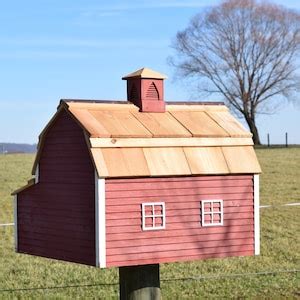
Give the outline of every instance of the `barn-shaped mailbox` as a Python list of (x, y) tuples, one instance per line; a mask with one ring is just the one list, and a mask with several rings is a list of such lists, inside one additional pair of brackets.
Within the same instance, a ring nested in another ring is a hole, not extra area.
[(144, 68), (126, 76), (128, 102), (61, 100), (56, 113), (41, 134), (33, 170), (34, 178), (24, 187), (15, 192), (16, 248), (18, 252), (103, 267), (139, 265), (222, 257), (259, 254), (259, 178), (260, 168), (254, 151), (251, 136), (231, 114), (222, 103), (177, 103), (163, 102), (163, 75), (149, 69)]

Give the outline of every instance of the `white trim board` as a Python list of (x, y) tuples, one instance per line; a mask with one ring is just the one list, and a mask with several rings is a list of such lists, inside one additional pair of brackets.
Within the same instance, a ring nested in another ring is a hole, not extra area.
[(105, 207), (105, 179), (99, 179), (95, 170), (95, 227), (95, 240), (96, 262), (96, 266), (102, 268), (106, 268), (106, 230)]
[(255, 174), (253, 178), (254, 188), (254, 243), (255, 255), (259, 255), (260, 253), (260, 218), (259, 213), (260, 215), (259, 196), (259, 175), (257, 174)]
[(37, 164), (35, 174), (35, 183), (36, 185), (39, 181), (39, 164)]

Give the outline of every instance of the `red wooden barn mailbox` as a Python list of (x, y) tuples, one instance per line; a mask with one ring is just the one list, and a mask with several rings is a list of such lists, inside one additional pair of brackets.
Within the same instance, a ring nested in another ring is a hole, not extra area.
[(28, 185), (15, 192), (16, 248), (18, 252), (96, 266), (103, 268), (183, 261), (232, 256), (243, 256), (259, 254), (259, 175), (261, 171), (254, 151), (251, 136), (221, 103), (165, 103), (163, 97), (163, 75), (149, 69), (144, 68), (126, 76), (128, 102), (87, 101), (79, 100), (61, 100), (56, 113), (41, 134), (33, 170), (34, 179), (29, 181)]

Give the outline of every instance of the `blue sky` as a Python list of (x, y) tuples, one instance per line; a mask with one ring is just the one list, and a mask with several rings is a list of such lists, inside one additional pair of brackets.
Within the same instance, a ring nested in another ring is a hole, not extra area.
[[(165, 83), (165, 99), (170, 101), (183, 100), (195, 100), (204, 101), (213, 99), (204, 99), (191, 95), (189, 87), (184, 82), (174, 80), (172, 68), (167, 65), (167, 58), (172, 52), (170, 45), (177, 31), (185, 28), (191, 17), (209, 5), (216, 5), (219, 1), (159, 0), (146, 1), (142, 0), (121, 1), (71, 0), (13, 0), (1, 2), (0, 17), (0, 142), (19, 142), (32, 143), (37, 142), (38, 135), (55, 111), (61, 98), (108, 99), (126, 99), (126, 83), (120, 79), (125, 74), (145, 66), (166, 74), (170, 77)], [(272, 142), (277, 143), (284, 142), (284, 133), (289, 132), (290, 143), (300, 143), (300, 106), (285, 103), (279, 112), (270, 116), (262, 115), (258, 121), (262, 141), (266, 143), (266, 133), (270, 133)], [(300, 2), (296, 0), (277, 1), (277, 3), (296, 9), (300, 9)]]

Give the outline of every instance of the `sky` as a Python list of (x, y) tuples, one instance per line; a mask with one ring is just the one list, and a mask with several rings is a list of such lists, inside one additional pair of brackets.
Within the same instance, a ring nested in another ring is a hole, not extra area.
[[(55, 112), (60, 100), (66, 98), (104, 100), (126, 100), (126, 82), (121, 80), (122, 76), (143, 67), (150, 68), (169, 76), (165, 83), (165, 101), (204, 101), (221, 99), (197, 97), (186, 83), (174, 78), (174, 70), (167, 64), (167, 57), (173, 53), (171, 46), (177, 32), (185, 28), (193, 16), (210, 6), (220, 2), (213, 0), (151, 0), (124, 0), (120, 1), (84, 0), (11, 0), (1, 2), (0, 21), (0, 142), (36, 143), (39, 134)], [(276, 114), (259, 116), (258, 123), (262, 142), (266, 143), (267, 132), (270, 134), (271, 143), (284, 143), (286, 131), (289, 135), (289, 143), (300, 143), (300, 106), (285, 102)], [(300, 0), (275, 1), (290, 8), (300, 10)]]

